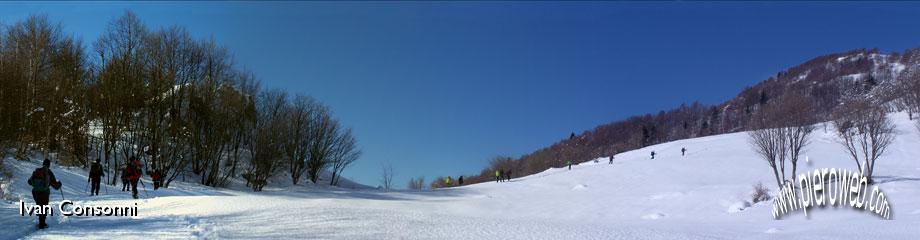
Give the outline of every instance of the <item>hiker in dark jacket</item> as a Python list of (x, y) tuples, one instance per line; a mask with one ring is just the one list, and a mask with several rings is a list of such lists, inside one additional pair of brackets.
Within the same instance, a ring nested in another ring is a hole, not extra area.
[(510, 181), (512, 177), (512, 171), (513, 170), (509, 169), (506, 174), (506, 177), (508, 181)]
[(458, 179), (458, 186), (462, 186), (463, 184), (463, 176), (459, 176)]
[(651, 153), (651, 159), (654, 159), (656, 153), (653, 151)]
[(682, 155), (683, 156), (684, 156), (687, 150), (685, 149), (687, 148), (683, 148), (681, 149)]
[(101, 164), (100, 163), (100, 159), (97, 158), (93, 164), (91, 165), (91, 169), (89, 175), (88, 182), (91, 182), (91, 186), (90, 195), (98, 195), (99, 194), (101, 178), (105, 175)]
[[(36, 205), (45, 206), (49, 204), (50, 191), (50, 187), (59, 190), (63, 184), (55, 178), (53, 173), (50, 169), (50, 160), (46, 159), (43, 162), (43, 166), (34, 170), (32, 176), (27, 180), (28, 184), (32, 186), (32, 194)], [(46, 214), (38, 214), (39, 220), (38, 228), (43, 229), (49, 227), (46, 223)]]
[(122, 191), (130, 191), (130, 185), (129, 187), (130, 182), (128, 177), (129, 171), (128, 165), (130, 165), (130, 163), (129, 163), (123, 168), (122, 169), (121, 180), (123, 185)]

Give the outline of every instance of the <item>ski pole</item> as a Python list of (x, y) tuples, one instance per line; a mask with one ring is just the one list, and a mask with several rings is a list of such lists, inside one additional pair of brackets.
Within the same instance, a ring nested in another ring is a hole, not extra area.
[(60, 188), (59, 187), (60, 194), (61, 192), (62, 200), (63, 202), (65, 199), (63, 192), (64, 191)]
[(144, 184), (142, 180), (138, 180), (141, 184), (142, 186), (146, 197), (149, 198), (149, 195), (146, 189), (146, 185)]
[(89, 180), (89, 178), (85, 185), (84, 190), (84, 192), (86, 192), (88, 188)]

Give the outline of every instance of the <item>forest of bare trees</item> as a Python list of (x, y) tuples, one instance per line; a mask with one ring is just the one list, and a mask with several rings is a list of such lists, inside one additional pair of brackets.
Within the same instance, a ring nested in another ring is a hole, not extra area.
[(407, 185), (409, 190), (423, 190), (425, 187), (425, 181), (424, 176), (420, 176), (420, 177), (410, 179)]
[(164, 187), (180, 177), (210, 186), (224, 186), (234, 177), (243, 176), (252, 189), (258, 191), (277, 173), (287, 169), (294, 184), (305, 174), (314, 184), (327, 172), (332, 173), (329, 184), (336, 184), (343, 171), (361, 156), (353, 133), (333, 117), (328, 107), (308, 96), (292, 96), (280, 90), (262, 90), (255, 75), (235, 65), (230, 52), (212, 39), (196, 39), (184, 28), (177, 26), (150, 29), (132, 11), (106, 24), (105, 32), (88, 48), (45, 16), (35, 16), (3, 27), (0, 36), (0, 148), (24, 161), (30, 153), (41, 153), (66, 165), (86, 167), (91, 159), (100, 158), (107, 169), (110, 183), (116, 182), (127, 158), (137, 155), (142, 161), (146, 172), (159, 171), (165, 176)]

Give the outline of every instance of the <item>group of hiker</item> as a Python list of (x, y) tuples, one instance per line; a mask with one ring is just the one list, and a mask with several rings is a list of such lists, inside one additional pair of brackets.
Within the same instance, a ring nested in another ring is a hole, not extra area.
[[(453, 180), (451, 176), (448, 176), (444, 178), (445, 187), (446, 186), (452, 186), (452, 182)], [(459, 176), (457, 180), (457, 186), (461, 186), (464, 184), (464, 180), (463, 176)]]
[[(35, 169), (27, 182), (32, 188), (32, 192), (33, 198), (36, 204), (42, 206), (48, 205), (51, 189), (61, 190), (62, 200), (64, 197), (61, 189), (62, 183), (57, 180), (50, 168), (51, 162), (48, 158), (42, 162), (42, 167)], [(140, 160), (136, 157), (131, 157), (122, 171), (121, 178), (123, 186), (122, 191), (131, 191), (133, 199), (139, 199), (137, 186), (140, 181), (142, 174), (142, 166)], [(100, 188), (102, 179), (105, 175), (105, 171), (98, 158), (91, 164), (87, 184), (90, 185), (90, 196), (98, 196), (100, 192)], [(163, 176), (160, 171), (156, 170), (151, 173), (155, 191), (162, 185)], [(43, 229), (48, 227), (46, 220), (46, 214), (37, 214), (39, 218), (38, 228)]]
[[(685, 155), (687, 151), (687, 149), (685, 148), (681, 148), (681, 155), (684, 156), (685, 156)], [(652, 151), (651, 154), (651, 159), (655, 159), (656, 152)]]
[(512, 172), (509, 168), (509, 170), (496, 170), (495, 172), (495, 176), (496, 182), (501, 182), (510, 181), (512, 177)]

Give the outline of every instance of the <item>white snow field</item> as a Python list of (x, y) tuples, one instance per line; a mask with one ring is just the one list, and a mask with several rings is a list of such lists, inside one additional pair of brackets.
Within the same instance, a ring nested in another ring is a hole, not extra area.
[[(866, 211), (857, 211), (847, 207), (810, 209), (807, 217), (799, 210), (779, 220), (773, 220), (772, 201), (749, 204), (752, 185), (760, 181), (772, 191), (777, 189), (769, 166), (755, 156), (744, 132), (670, 142), (619, 154), (611, 166), (602, 158), (598, 164), (591, 161), (566, 169), (552, 169), (504, 183), (487, 183), (425, 192), (361, 190), (309, 186), (303, 187), (275, 187), (258, 194), (242, 190), (215, 189), (187, 183), (176, 183), (167, 190), (151, 191), (147, 182), (149, 197), (135, 201), (109, 185), (107, 195), (95, 198), (82, 193), (86, 179), (84, 170), (55, 168), (56, 175), (63, 180), (65, 197), (81, 204), (139, 205), (139, 217), (50, 217), (50, 229), (35, 231), (36, 218), (18, 216), (18, 202), (7, 202), (0, 210), (0, 239), (352, 239), (920, 239), (920, 137), (904, 113), (891, 114), (899, 129), (896, 142), (876, 165), (876, 179), (891, 204), (892, 220), (884, 220)], [(855, 170), (855, 165), (838, 144), (830, 126), (819, 125), (806, 152), (810, 162), (801, 162), (798, 173), (820, 168), (836, 167)], [(25, 180), (37, 164), (8, 160), (15, 173), (13, 192), (32, 203)], [(60, 192), (52, 194), (52, 205), (61, 200)], [(651, 151), (659, 153), (653, 161), (648, 158)], [(686, 157), (679, 154), (682, 146), (688, 149)]]

